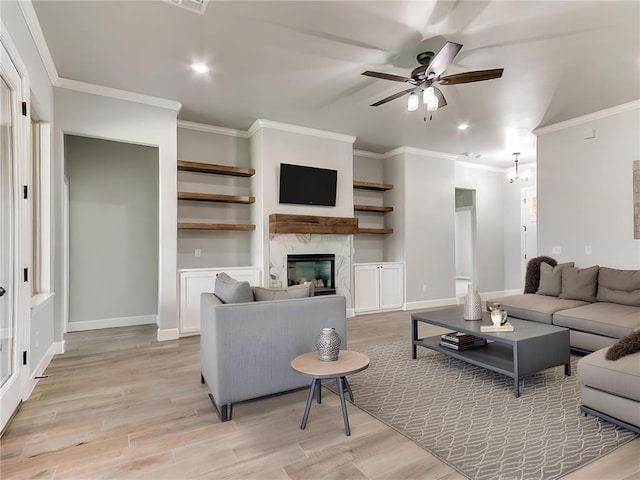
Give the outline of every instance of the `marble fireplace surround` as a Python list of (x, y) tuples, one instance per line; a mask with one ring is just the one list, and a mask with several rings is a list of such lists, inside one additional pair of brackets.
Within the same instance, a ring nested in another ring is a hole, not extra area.
[(283, 287), (287, 285), (287, 254), (335, 254), (335, 272), (336, 294), (345, 296), (347, 300), (347, 308), (352, 310), (351, 299), (351, 273), (353, 245), (353, 235), (333, 234), (318, 234), (303, 233), (298, 234), (269, 234), (269, 275), (271, 287)]

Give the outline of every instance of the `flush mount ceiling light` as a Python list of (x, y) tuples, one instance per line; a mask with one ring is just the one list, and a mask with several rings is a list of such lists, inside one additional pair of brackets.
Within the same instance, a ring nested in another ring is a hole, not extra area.
[(520, 154), (520, 152), (514, 152), (513, 154), (515, 158), (514, 159), (515, 166), (514, 171), (509, 173), (508, 176), (509, 183), (513, 183), (516, 181), (528, 181), (530, 176), (529, 170), (525, 170), (520, 176), (518, 169), (518, 157)]
[(469, 125), (465, 123), (462, 123), (457, 126), (457, 128), (460, 130), (465, 130), (469, 128)]
[(211, 70), (210, 69), (206, 64), (200, 63), (195, 63), (191, 64), (191, 69), (198, 73), (207, 73)]

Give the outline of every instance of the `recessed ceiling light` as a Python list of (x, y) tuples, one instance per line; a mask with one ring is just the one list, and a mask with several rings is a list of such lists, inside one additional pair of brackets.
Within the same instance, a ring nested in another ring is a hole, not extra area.
[(208, 73), (210, 70), (208, 66), (204, 64), (200, 63), (195, 63), (191, 65), (191, 67), (195, 72), (202, 73)]
[(465, 130), (470, 127), (469, 126), (469, 125), (465, 123), (462, 123), (457, 126), (457, 128), (460, 130)]

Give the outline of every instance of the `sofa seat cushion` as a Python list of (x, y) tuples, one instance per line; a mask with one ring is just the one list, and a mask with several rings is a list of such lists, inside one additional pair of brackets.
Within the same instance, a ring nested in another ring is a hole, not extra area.
[(601, 335), (613, 338), (621, 338), (629, 334), (636, 328), (640, 326), (640, 308), (636, 307), (605, 302), (598, 302), (574, 308), (556, 312), (553, 316), (553, 324), (558, 326), (565, 327), (575, 330)]
[(487, 303), (499, 303), (507, 311), (508, 315), (517, 318), (551, 324), (553, 314), (558, 311), (577, 307), (588, 304), (587, 302), (576, 300), (561, 299), (556, 297), (534, 294), (517, 295), (509, 296), (488, 300)]
[(577, 364), (578, 378), (579, 383), (595, 389), (607, 392), (640, 402), (640, 353), (631, 354), (614, 361), (605, 358), (608, 348), (603, 348), (580, 359)]

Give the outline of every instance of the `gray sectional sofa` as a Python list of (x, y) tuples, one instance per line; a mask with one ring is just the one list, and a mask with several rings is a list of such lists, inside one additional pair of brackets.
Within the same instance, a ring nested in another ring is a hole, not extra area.
[(226, 421), (232, 419), (232, 404), (310, 385), (310, 379), (292, 371), (290, 361), (297, 356), (314, 350), (314, 338), (326, 327), (334, 327), (342, 339), (341, 349), (346, 349), (346, 298), (338, 295), (308, 297), (311, 293), (308, 286), (306, 292), (298, 287), (286, 289), (250, 288), (248, 282), (237, 282), (221, 273), (216, 280), (215, 293), (201, 293), (201, 381), (208, 386), (212, 402), (221, 420)]
[(573, 350), (582, 353), (590, 353), (578, 361), (578, 379), (581, 386), (582, 410), (640, 434), (640, 352), (631, 353), (617, 360), (610, 360), (605, 357), (610, 347), (637, 335), (640, 330), (640, 270), (622, 270), (596, 266), (582, 269), (574, 267), (573, 263), (557, 265), (555, 261), (548, 263), (531, 261), (528, 267), (526, 283), (529, 293), (490, 299), (486, 304), (499, 303), (512, 317), (556, 325), (570, 329), (570, 345)]

